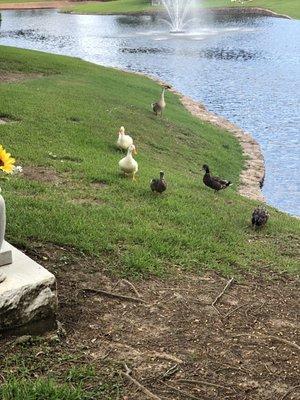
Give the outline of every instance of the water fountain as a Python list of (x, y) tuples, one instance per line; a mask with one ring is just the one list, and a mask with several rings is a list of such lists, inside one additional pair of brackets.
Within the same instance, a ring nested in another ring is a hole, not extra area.
[(193, 0), (162, 0), (162, 3), (166, 10), (169, 18), (169, 20), (164, 20), (169, 24), (171, 28), (171, 33), (183, 33), (184, 29), (187, 24), (191, 19), (189, 18), (192, 12), (192, 8)]

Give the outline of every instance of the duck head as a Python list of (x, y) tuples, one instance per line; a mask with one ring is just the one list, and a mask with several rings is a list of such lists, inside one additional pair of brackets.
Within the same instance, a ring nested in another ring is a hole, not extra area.
[(124, 126), (121, 126), (120, 130), (119, 131), (119, 135), (124, 135), (125, 134), (125, 130)]
[(209, 168), (207, 164), (204, 164), (202, 168), (202, 170), (206, 172), (207, 173), (209, 173), (209, 171), (210, 173)]
[(164, 171), (160, 171), (160, 179), (163, 180), (164, 178), (164, 174), (165, 176)]
[(137, 155), (137, 151), (135, 145), (133, 145), (133, 144), (129, 146), (128, 149), (128, 154), (132, 154)]

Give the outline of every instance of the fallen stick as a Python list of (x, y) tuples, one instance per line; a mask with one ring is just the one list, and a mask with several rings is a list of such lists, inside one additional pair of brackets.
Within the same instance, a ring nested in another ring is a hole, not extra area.
[(161, 353), (157, 352), (153, 351), (155, 352), (150, 353), (150, 356), (155, 357), (161, 359), (163, 359), (174, 362), (178, 364), (182, 364), (183, 362), (184, 361), (180, 359), (175, 356), (172, 355), (167, 353)]
[(217, 384), (202, 380), (184, 379), (178, 379), (177, 382), (192, 384), (197, 384), (209, 386), (221, 389), (229, 390), (234, 391), (236, 391), (232, 388), (228, 387)]
[(299, 351), (300, 351), (300, 346), (297, 344), (286, 339), (278, 337), (279, 336), (267, 335), (263, 334), (258, 336), (259, 335), (251, 334), (237, 334), (239, 335), (234, 335), (234, 337), (244, 337), (249, 336), (254, 338), (255, 339), (265, 338), (266, 339), (275, 340), (282, 343), (286, 344), (292, 347), (293, 347)]
[(88, 288), (83, 288), (79, 290), (81, 290), (85, 292), (89, 292), (95, 294), (102, 295), (100, 296), (105, 296), (111, 298), (115, 298), (121, 300), (133, 302), (142, 303), (147, 303), (142, 299), (129, 296), (122, 295), (117, 293), (110, 292), (98, 289)]
[(282, 400), (287, 399), (285, 398), (295, 390), (300, 388), (300, 385), (299, 385), (297, 386), (296, 386), (290, 389), (281, 399)]
[(226, 291), (232, 284), (234, 282), (234, 278), (231, 278), (227, 283), (223, 290), (222, 291), (215, 299), (212, 303), (212, 307), (215, 307), (216, 303), (219, 301)]
[(200, 399), (199, 398), (192, 395), (184, 391), (173, 386), (169, 385), (164, 382), (160, 382), (165, 386), (174, 391), (184, 396), (194, 400), (202, 400)]
[(226, 314), (225, 314), (223, 318), (225, 318), (223, 319), (227, 318), (235, 312), (241, 308), (242, 308), (249, 304), (249, 302), (244, 304), (243, 304), (237, 307), (232, 310), (231, 310)]
[(151, 392), (144, 386), (138, 381), (129, 375), (129, 373), (126, 373), (122, 371), (120, 371), (120, 374), (124, 377), (126, 378), (136, 386), (144, 393), (150, 398), (153, 399), (157, 400), (161, 400), (160, 398)]
[(162, 375), (162, 379), (163, 381), (167, 379), (168, 379), (179, 371), (179, 369), (178, 364), (176, 364), (170, 368)]
[(125, 279), (122, 279), (122, 283), (123, 282), (129, 286), (134, 292), (137, 296), (139, 299), (141, 296), (140, 294), (134, 285), (129, 281)]

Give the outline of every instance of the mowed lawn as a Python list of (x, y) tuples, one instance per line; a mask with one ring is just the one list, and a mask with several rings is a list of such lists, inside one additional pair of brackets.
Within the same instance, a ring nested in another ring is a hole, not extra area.
[[(82, 4), (78, 4), (68, 7), (66, 11), (71, 11), (77, 13), (98, 14), (139, 13), (159, 10), (161, 7), (150, 7), (150, 1), (146, 0), (112, 0), (114, 1), (102, 2), (90, 2)], [(198, 4), (200, 8), (219, 7), (259, 7), (269, 9), (275, 12), (288, 15), (294, 18), (300, 18), (300, 0), (256, 0), (240, 2), (233, 2), (229, 0), (198, 0)]]
[[(0, 116), (8, 117), (18, 122), (0, 125), (0, 141), (24, 168), (24, 175), (1, 182), (2, 192), (6, 200), (8, 217), (7, 240), (18, 246), (27, 246), (31, 242), (60, 244), (106, 262), (108, 270), (117, 275), (138, 276), (151, 274), (165, 276), (178, 269), (200, 272), (209, 269), (215, 269), (226, 274), (243, 270), (278, 269), (285, 271), (296, 271), (299, 267), (297, 256), (300, 228), (299, 220), (272, 209), (269, 224), (261, 232), (254, 232), (250, 226), (251, 213), (257, 203), (242, 197), (236, 193), (244, 162), (239, 144), (232, 135), (192, 117), (183, 107), (175, 95), (167, 93), (167, 110), (163, 119), (152, 114), (150, 105), (160, 94), (161, 87), (147, 78), (94, 65), (77, 59), (5, 47), (0, 48), (0, 76), (18, 76), (22, 80), (12, 83), (0, 82)], [(118, 163), (123, 154), (114, 147), (121, 124), (133, 135), (138, 151), (139, 174), (137, 182), (125, 179), (119, 174)], [(217, 194), (203, 185), (201, 166), (208, 163), (213, 172), (232, 181), (233, 187)], [(169, 188), (163, 196), (153, 195), (149, 188), (150, 179), (158, 175), (164, 169)]]

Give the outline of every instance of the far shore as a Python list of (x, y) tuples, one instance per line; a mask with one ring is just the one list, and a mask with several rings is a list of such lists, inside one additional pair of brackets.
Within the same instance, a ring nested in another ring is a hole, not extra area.
[[(36, 2), (12, 3), (0, 3), (0, 10), (23, 10), (46, 9), (58, 9), (62, 12), (67, 13), (87, 15), (87, 14), (94, 15), (130, 15), (134, 16), (141, 15), (148, 15), (157, 14), (161, 13), (161, 10), (154, 10), (141, 12), (121, 13), (105, 13), (101, 14), (89, 13), (80, 13), (65, 9), (69, 6), (76, 4), (83, 4), (96, 3), (92, 1), (72, 2), (74, 1), (48, 1), (40, 2)], [(255, 7), (213, 7), (211, 8), (204, 8), (205, 12), (213, 13), (219, 15), (248, 15), (267, 16), (280, 18), (293, 19), (289, 16), (284, 14), (279, 14), (275, 12), (268, 9)]]

